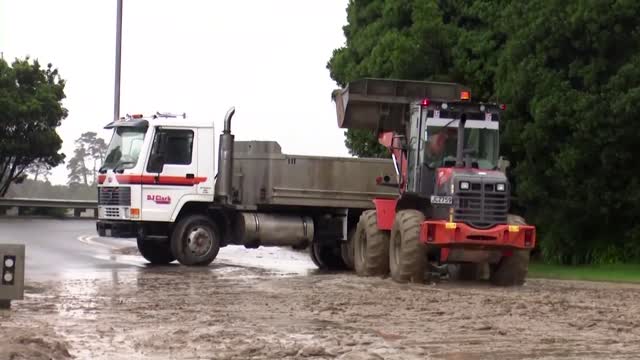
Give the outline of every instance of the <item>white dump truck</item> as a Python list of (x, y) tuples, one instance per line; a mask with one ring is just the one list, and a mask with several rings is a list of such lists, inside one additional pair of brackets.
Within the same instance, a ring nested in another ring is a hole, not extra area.
[(230, 128), (235, 109), (231, 108), (224, 119), (224, 128), (219, 139), (216, 165), (214, 122), (198, 123), (183, 115), (165, 114), (127, 116), (106, 126), (114, 131), (98, 181), (98, 210), (97, 233), (104, 237), (136, 238), (139, 251), (152, 264), (165, 264), (175, 260), (186, 266), (206, 266), (216, 258), (220, 248), (229, 245), (243, 245), (248, 248), (263, 246), (284, 246), (299, 249), (307, 248), (314, 263), (321, 269), (353, 268), (353, 253), (349, 240), (363, 211), (374, 208), (373, 199), (382, 197), (397, 198), (397, 189), (378, 186), (396, 175), (392, 160), (337, 157), (301, 156), (283, 154), (278, 143), (273, 141), (235, 141)]

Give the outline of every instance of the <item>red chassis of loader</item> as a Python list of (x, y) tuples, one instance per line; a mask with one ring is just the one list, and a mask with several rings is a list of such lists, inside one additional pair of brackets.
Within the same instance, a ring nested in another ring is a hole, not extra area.
[[(482, 250), (502, 250), (504, 255), (511, 255), (511, 250), (526, 249), (534, 249), (536, 242), (536, 227), (529, 225), (517, 225), (501, 224), (488, 229), (477, 229), (463, 223), (440, 220), (425, 220), (420, 227), (420, 241), (426, 245), (440, 247), (446, 260), (450, 249), (458, 247), (467, 247)], [(374, 199), (376, 210), (378, 227), (382, 230), (391, 230), (393, 226), (396, 210), (397, 199)]]

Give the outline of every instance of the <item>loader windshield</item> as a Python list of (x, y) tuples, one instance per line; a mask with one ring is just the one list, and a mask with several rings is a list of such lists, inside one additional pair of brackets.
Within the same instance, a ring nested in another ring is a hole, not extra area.
[[(425, 138), (424, 151), (424, 158), (426, 165), (432, 168), (443, 167), (455, 167), (457, 146), (457, 128), (453, 127), (442, 128), (435, 126), (428, 126)], [(492, 129), (472, 128), (465, 128), (464, 149), (469, 152), (472, 167), (486, 170), (495, 169), (497, 166), (499, 150), (498, 147), (498, 131)]]

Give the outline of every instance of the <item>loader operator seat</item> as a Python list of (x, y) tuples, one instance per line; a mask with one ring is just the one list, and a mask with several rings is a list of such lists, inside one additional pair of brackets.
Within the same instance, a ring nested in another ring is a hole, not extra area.
[(431, 167), (451, 166), (454, 164), (449, 164), (452, 160), (455, 164), (455, 157), (457, 149), (457, 128), (448, 127), (430, 136), (425, 146), (425, 152), (424, 157), (425, 163)]

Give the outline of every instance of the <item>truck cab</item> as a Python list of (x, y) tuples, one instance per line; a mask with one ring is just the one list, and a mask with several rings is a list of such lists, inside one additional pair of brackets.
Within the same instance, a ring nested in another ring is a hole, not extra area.
[(200, 124), (188, 121), (185, 116), (180, 117), (169, 114), (158, 114), (146, 117), (139, 115), (128, 116), (109, 124), (104, 128), (114, 130), (103, 165), (99, 170), (98, 185), (98, 216), (97, 229), (100, 236), (132, 238), (137, 237), (141, 229), (139, 225), (143, 222), (152, 222), (165, 223), (174, 221), (185, 203), (194, 202), (204, 203), (213, 201), (214, 191), (214, 124)]

